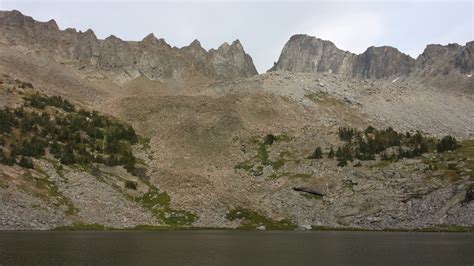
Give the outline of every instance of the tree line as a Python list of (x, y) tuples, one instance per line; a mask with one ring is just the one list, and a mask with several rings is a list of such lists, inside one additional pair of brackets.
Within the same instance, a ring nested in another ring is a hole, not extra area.
[[(355, 159), (362, 160), (375, 160), (378, 154), (382, 160), (396, 160), (404, 158), (413, 158), (418, 157), (425, 153), (435, 151), (439, 153), (455, 150), (458, 145), (456, 139), (449, 135), (444, 137), (440, 140), (430, 137), (424, 136), (421, 132), (417, 131), (413, 133), (408, 132), (404, 133), (399, 133), (390, 127), (382, 130), (370, 126), (362, 131), (348, 127), (341, 127), (338, 131), (339, 139), (345, 143), (334, 151), (332, 146), (327, 155), (328, 158), (335, 158), (338, 162), (338, 166), (346, 166), (349, 162)], [(312, 154), (308, 157), (311, 159), (318, 159), (323, 158), (322, 147), (316, 147)]]
[[(39, 158), (47, 153), (51, 154), (62, 163), (68, 165), (77, 164), (102, 163), (111, 166), (121, 165), (131, 172), (135, 169), (136, 159), (132, 152), (132, 146), (138, 142), (138, 136), (130, 125), (125, 124), (94, 111), (77, 110), (74, 105), (58, 96), (48, 96), (36, 94), (25, 99), (23, 106), (14, 109), (8, 108), (0, 110), (0, 163), (9, 165), (16, 164), (26, 167), (33, 168), (31, 158)], [(46, 110), (46, 107), (53, 107), (56, 111)]]

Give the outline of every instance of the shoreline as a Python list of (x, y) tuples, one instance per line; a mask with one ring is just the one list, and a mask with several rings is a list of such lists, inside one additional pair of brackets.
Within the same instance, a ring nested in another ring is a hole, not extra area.
[(133, 227), (123, 228), (106, 227), (102, 225), (94, 224), (78, 224), (70, 226), (61, 226), (48, 230), (0, 230), (0, 233), (11, 232), (100, 232), (125, 232), (140, 231), (144, 232), (149, 231), (233, 231), (237, 232), (250, 231), (283, 231), (287, 232), (294, 231), (310, 231), (314, 232), (316, 231), (339, 232), (403, 232), (410, 233), (408, 232), (423, 233), (474, 233), (474, 227), (454, 226), (435, 226), (423, 228), (414, 228), (410, 229), (398, 228), (372, 229), (345, 227), (336, 227), (314, 226), (310, 229), (269, 229), (261, 230), (257, 229), (241, 228), (208, 227), (182, 227), (160, 226), (148, 226), (142, 225)]

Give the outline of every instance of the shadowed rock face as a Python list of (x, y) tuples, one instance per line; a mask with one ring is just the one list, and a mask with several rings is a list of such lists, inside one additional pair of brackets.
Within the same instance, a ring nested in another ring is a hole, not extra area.
[(10, 46), (25, 46), (32, 50), (42, 50), (59, 62), (75, 62), (88, 63), (102, 70), (116, 74), (125, 73), (125, 77), (133, 78), (142, 75), (155, 80), (177, 79), (193, 75), (197, 73), (210, 80), (219, 80), (250, 77), (258, 74), (251, 58), (244, 50), (241, 44), (238, 40), (229, 45), (225, 43), (219, 49), (207, 51), (201, 47), (200, 43), (196, 40), (188, 46), (178, 49), (169, 45), (162, 39), (157, 39), (152, 33), (139, 42), (132, 42), (124, 41), (113, 35), (103, 40), (98, 40), (92, 30), (84, 32), (78, 32), (74, 29), (60, 30), (54, 20), (47, 22), (39, 22), (16, 11), (0, 11), (0, 42)]
[(362, 54), (358, 55), (354, 65), (353, 66), (353, 75), (355, 76), (367, 78), (374, 78), (378, 79), (398, 75), (406, 75), (410, 73), (415, 64), (415, 60), (409, 56), (402, 53), (393, 47), (384, 46), (382, 47), (370, 47)]
[(474, 41), (472, 41), (467, 43), (465, 47), (462, 48), (460, 52), (456, 55), (455, 60), (455, 62), (456, 66), (460, 68), (463, 73), (470, 73), (474, 71)]
[(454, 70), (460, 71), (462, 73), (469, 73), (473, 71), (474, 59), (474, 42), (467, 43), (465, 47), (457, 44), (450, 44), (446, 46), (438, 45), (428, 45), (423, 53), (416, 60), (394, 48), (389, 46), (377, 47), (370, 47), (363, 53), (359, 55), (353, 54), (349, 52), (340, 50), (331, 42), (314, 37), (300, 34), (292, 36), (289, 41), (285, 44), (279, 59), (269, 71), (273, 71), (282, 70), (296, 72), (317, 72), (336, 73), (349, 76), (356, 77), (379, 79), (397, 76), (402, 76), (415, 75), (420, 76), (444, 74), (449, 73)]

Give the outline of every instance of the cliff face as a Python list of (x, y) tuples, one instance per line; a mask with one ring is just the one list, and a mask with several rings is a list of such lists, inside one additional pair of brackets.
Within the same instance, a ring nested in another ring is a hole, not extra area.
[(461, 49), (457, 54), (455, 58), (455, 63), (456, 67), (459, 67), (463, 73), (469, 73), (474, 71), (474, 41), (473, 41), (466, 43), (466, 46)]
[(337, 48), (332, 42), (323, 40), (306, 35), (293, 35), (284, 47), (278, 61), (270, 71), (283, 70), (294, 72), (326, 72), (344, 74), (348, 75), (352, 73), (351, 67), (357, 55), (343, 51)]
[(373, 78), (379, 79), (397, 75), (407, 75), (413, 68), (415, 64), (415, 60), (409, 56), (404, 54), (392, 47), (385, 46), (383, 47), (369, 47), (364, 53), (357, 56), (356, 62), (353, 66), (353, 75), (358, 77)]
[(122, 74), (129, 79), (142, 75), (154, 80), (176, 79), (191, 73), (198, 73), (208, 79), (213, 80), (220, 80), (254, 76), (258, 74), (251, 58), (245, 51), (238, 40), (229, 45), (225, 43), (218, 50), (205, 51), (197, 40), (188, 46), (178, 49), (169, 45), (162, 39), (157, 39), (152, 33), (139, 42), (129, 42), (112, 35), (104, 40), (98, 40), (93, 31), (78, 32), (74, 29), (60, 30), (54, 20), (47, 22), (39, 22), (30, 17), (25, 16), (18, 11), (0, 11), (0, 42), (11, 47), (27, 48), (28, 51), (39, 51), (47, 54), (59, 62), (74, 62), (87, 63), (100, 69), (115, 74)]
[(455, 71), (463, 73), (471, 73), (474, 69), (474, 42), (467, 43), (465, 47), (457, 44), (450, 44), (446, 46), (438, 45), (428, 45), (423, 53), (416, 60), (394, 48), (389, 46), (377, 47), (370, 47), (363, 53), (358, 55), (338, 49), (332, 42), (305, 35), (293, 35), (285, 45), (278, 61), (269, 71), (282, 70), (296, 72), (321, 72), (336, 73), (349, 76), (356, 77), (379, 79), (397, 76), (402, 76), (415, 75), (420, 76), (446, 74)]

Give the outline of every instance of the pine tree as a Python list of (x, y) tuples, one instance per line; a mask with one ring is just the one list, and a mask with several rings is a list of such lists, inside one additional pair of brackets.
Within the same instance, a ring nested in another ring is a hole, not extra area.
[(438, 143), (437, 148), (437, 152), (440, 153), (447, 151), (452, 151), (456, 149), (457, 147), (457, 142), (455, 138), (449, 135), (442, 138), (442, 140)]
[(34, 168), (34, 166), (32, 160), (30, 158), (23, 156), (19, 159), (18, 165), (25, 168), (30, 168), (30, 169)]
[(330, 158), (330, 159), (334, 157), (334, 151), (332, 145), (328, 154), (328, 158)]
[(321, 147), (318, 146), (309, 157), (311, 159), (321, 159), (322, 157), (322, 151)]

